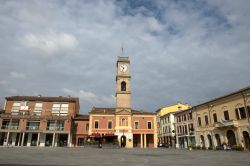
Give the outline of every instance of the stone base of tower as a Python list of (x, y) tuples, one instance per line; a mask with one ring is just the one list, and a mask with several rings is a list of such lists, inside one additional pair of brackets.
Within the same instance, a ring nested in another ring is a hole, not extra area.
[(125, 148), (133, 148), (133, 134), (130, 132), (123, 132), (125, 133), (121, 132), (114, 132), (116, 133), (114, 134), (118, 136), (118, 140), (120, 147), (122, 147), (122, 143), (121, 140), (122, 142), (122, 137), (125, 137), (126, 139), (126, 143)]

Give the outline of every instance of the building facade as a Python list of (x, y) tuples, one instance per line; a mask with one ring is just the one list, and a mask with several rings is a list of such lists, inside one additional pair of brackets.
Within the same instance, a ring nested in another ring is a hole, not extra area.
[(176, 148), (187, 148), (191, 146), (192, 147), (196, 145), (195, 136), (195, 122), (194, 120), (195, 118), (192, 111), (192, 108), (188, 109), (179, 111), (174, 113), (175, 121), (175, 125), (176, 143)]
[(77, 114), (73, 119), (73, 123), (72, 134), (73, 132), (72, 144), (75, 146), (84, 146), (87, 141), (89, 137), (88, 138), (89, 128), (89, 115), (83, 115)]
[(6, 97), (4, 108), (4, 112), (0, 116), (0, 145), (25, 146), (53, 146), (51, 147), (60, 146), (71, 146), (72, 140), (72, 129), (73, 119), (79, 111), (79, 99), (71, 97), (54, 97), (32, 96), (13, 96), (11, 97)]
[(160, 117), (161, 134), (160, 140), (161, 138), (161, 144), (168, 147), (175, 147), (175, 128), (174, 123), (175, 119), (174, 116), (174, 112), (169, 112), (171, 113), (167, 113), (167, 114)]
[[(158, 140), (158, 144), (161, 145), (170, 144), (174, 141), (171, 138), (172, 134), (169, 133), (169, 129), (170, 127), (173, 131), (174, 130), (173, 123), (174, 123), (174, 119), (173, 114), (169, 114), (169, 113), (173, 113), (181, 110), (185, 110), (190, 108), (190, 106), (188, 104), (179, 102), (176, 104), (172, 105), (161, 108), (156, 111), (157, 117), (157, 126)], [(166, 120), (170, 119), (169, 120), (169, 121)], [(170, 126), (169, 128), (167, 127)], [(170, 140), (171, 139), (171, 142)]]
[(117, 141), (121, 147), (128, 147), (126, 148), (139, 147), (143, 148), (150, 147), (157, 147), (157, 136), (156, 117), (155, 113), (140, 111), (131, 109), (131, 92), (130, 85), (131, 81), (130, 70), (130, 62), (128, 57), (119, 57), (116, 65), (117, 69), (116, 80), (116, 108), (99, 108), (93, 107), (90, 113), (89, 135), (97, 138), (100, 137), (106, 141)]
[(250, 86), (240, 90), (204, 103), (193, 107), (194, 112), (196, 117), (197, 128), (195, 133), (196, 135), (196, 141), (197, 145), (209, 149), (221, 148), (224, 144), (231, 148), (240, 147), (247, 149), (249, 148), (249, 142), (250, 124), (249, 120), (250, 110)]

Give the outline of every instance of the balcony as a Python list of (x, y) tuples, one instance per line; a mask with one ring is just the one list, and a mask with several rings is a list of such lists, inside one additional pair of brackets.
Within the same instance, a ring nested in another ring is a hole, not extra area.
[(26, 130), (29, 130), (34, 131), (39, 130), (39, 126), (26, 126)]
[(234, 120), (223, 120), (220, 122), (216, 122), (214, 125), (214, 127), (218, 128), (229, 127), (237, 127), (238, 125), (238, 121)]
[(64, 129), (64, 127), (58, 127), (60, 126), (55, 127), (51, 126), (49, 126), (45, 129), (48, 131), (63, 131)]
[(2, 125), (1, 129), (6, 130), (18, 130), (19, 128), (19, 126), (13, 125), (12, 126), (8, 125)]

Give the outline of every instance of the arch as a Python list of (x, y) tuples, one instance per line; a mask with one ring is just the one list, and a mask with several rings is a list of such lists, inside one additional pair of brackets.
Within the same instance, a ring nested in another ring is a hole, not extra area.
[(234, 145), (238, 145), (236, 143), (235, 133), (231, 130), (228, 130), (227, 133), (228, 144), (230, 147)]
[(212, 148), (212, 138), (210, 134), (207, 135), (209, 146), (209, 148)]
[(238, 108), (243, 107), (243, 104), (239, 103), (235, 105), (235, 108)]
[(250, 142), (249, 133), (247, 131), (243, 131), (242, 135), (243, 133), (244, 143), (244, 149), (249, 149)]
[(228, 110), (227, 106), (222, 106), (221, 110), (222, 108), (222, 111), (227, 111)]
[(121, 83), (121, 91), (126, 91), (126, 83), (127, 82), (123, 81)]
[(218, 148), (220, 146), (221, 146), (220, 134), (219, 136), (219, 134), (215, 134), (215, 136)]
[(202, 148), (205, 147), (205, 143), (204, 136), (202, 135), (200, 135), (200, 141), (201, 139), (200, 143)]
[(126, 147), (126, 136), (124, 135), (122, 135), (120, 139), (121, 145), (121, 147)]

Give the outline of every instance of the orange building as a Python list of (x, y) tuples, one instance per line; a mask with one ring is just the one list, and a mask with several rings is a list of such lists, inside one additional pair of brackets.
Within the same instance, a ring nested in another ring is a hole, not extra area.
[(77, 116), (73, 118), (74, 123), (73, 132), (72, 130), (73, 134), (72, 144), (76, 146), (83, 146), (85, 142), (86, 142), (88, 138), (89, 126), (89, 115), (75, 115)]
[(119, 57), (117, 62), (116, 89), (116, 108), (99, 108), (93, 107), (90, 113), (89, 122), (89, 133), (90, 137), (108, 142), (118, 142), (121, 147), (128, 147), (126, 148), (139, 147), (143, 148), (150, 147), (157, 147), (157, 136), (156, 115), (155, 113), (140, 111), (131, 109), (131, 98), (130, 83), (131, 79), (130, 72), (130, 62), (128, 57)]

